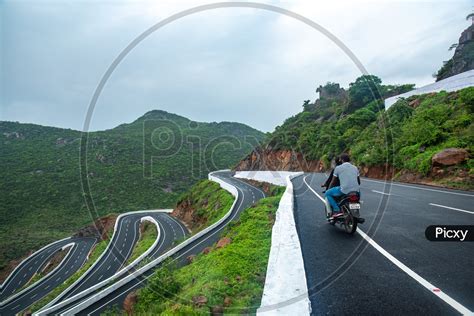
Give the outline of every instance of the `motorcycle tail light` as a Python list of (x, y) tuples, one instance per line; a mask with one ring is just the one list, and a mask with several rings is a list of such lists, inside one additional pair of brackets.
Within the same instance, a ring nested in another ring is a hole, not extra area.
[(349, 201), (352, 202), (357, 202), (359, 201), (359, 197), (356, 195), (353, 195), (349, 196)]

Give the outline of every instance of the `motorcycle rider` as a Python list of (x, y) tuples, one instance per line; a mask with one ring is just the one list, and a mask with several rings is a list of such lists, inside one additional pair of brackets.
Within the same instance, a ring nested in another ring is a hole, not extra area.
[[(334, 170), (334, 168), (333, 168), (330, 173), (329, 177), (327, 179), (321, 186), (327, 188), (322, 192), (325, 193), (328, 189), (332, 188), (330, 185), (333, 178)], [(337, 166), (341, 165), (341, 162), (340, 157), (335, 157), (335, 165)], [(340, 186), (339, 181), (337, 178), (334, 184), (333, 182), (333, 186)]]
[[(350, 192), (358, 192), (360, 195), (360, 180), (358, 168), (350, 163), (350, 159), (349, 155), (344, 153), (340, 157), (342, 164), (338, 166), (334, 169), (333, 178), (329, 186), (331, 188), (324, 193), (329, 202), (332, 208), (333, 213), (332, 218), (340, 217), (342, 214), (338, 205), (334, 198), (347, 194)], [(338, 178), (340, 185), (338, 186), (333, 186)]]

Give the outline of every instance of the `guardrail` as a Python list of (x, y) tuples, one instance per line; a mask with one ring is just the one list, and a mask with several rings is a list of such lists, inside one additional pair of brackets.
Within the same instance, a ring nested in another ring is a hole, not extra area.
[[(230, 192), (235, 198), (235, 199), (230, 209), (220, 220), (193, 236), (184, 241), (180, 244), (159, 257), (148, 263), (144, 266), (107, 287), (101, 291), (68, 310), (60, 315), (66, 315), (75, 314), (88, 307), (127, 283), (156, 266), (167, 258), (171, 256), (217, 227), (230, 217), (239, 197), (239, 192), (235, 187), (216, 176), (214, 174), (224, 171), (231, 171), (229, 170), (220, 170), (222, 171), (211, 172), (208, 176), (209, 180), (219, 183), (222, 188)], [(46, 309), (44, 309), (34, 314), (35, 315), (47, 315), (75, 301), (84, 297), (89, 294), (102, 288), (115, 280), (116, 276), (113, 276), (74, 296)]]

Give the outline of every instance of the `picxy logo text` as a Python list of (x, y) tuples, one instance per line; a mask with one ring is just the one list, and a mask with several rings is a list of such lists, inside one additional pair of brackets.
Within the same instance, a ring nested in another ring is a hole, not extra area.
[(426, 238), (431, 241), (457, 241), (461, 242), (474, 240), (474, 225), (431, 225), (426, 228), (425, 233)]

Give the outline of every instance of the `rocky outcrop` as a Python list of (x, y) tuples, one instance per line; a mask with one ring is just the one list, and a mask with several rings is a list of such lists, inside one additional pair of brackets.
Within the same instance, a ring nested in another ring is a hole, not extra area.
[(193, 303), (198, 307), (201, 307), (207, 304), (208, 300), (204, 295), (200, 295), (198, 296), (194, 296), (192, 299)]
[(459, 164), (465, 162), (469, 158), (469, 154), (466, 149), (454, 148), (447, 148), (435, 154), (432, 158), (432, 166), (450, 166)]
[[(446, 187), (452, 187), (447, 183), (462, 183), (469, 188), (474, 181), (474, 177), (465, 170), (461, 170), (456, 166), (466, 161), (470, 156), (468, 150), (457, 148), (449, 148), (439, 152), (432, 157), (432, 166), (430, 172), (426, 175), (406, 170), (399, 170), (388, 164), (369, 166), (359, 166), (361, 176), (383, 180), (395, 180), (403, 182), (423, 184)], [(294, 152), (289, 150), (275, 150), (257, 148), (240, 162), (234, 169), (237, 171), (266, 170), (301, 171), (310, 172), (322, 172), (330, 170), (330, 166), (325, 166), (322, 162), (315, 160), (308, 160), (304, 158), (303, 154)], [(422, 147), (419, 152), (423, 152), (426, 148)]]
[(320, 161), (316, 160), (309, 160), (304, 157), (303, 154), (289, 150), (278, 150), (274, 151), (270, 149), (263, 149), (257, 148), (241, 161), (239, 163), (234, 169), (239, 171), (248, 170), (268, 170), (291, 171), (302, 171), (311, 172), (309, 171), (319, 172), (323, 171), (325, 168), (324, 164)]
[(231, 238), (230, 238), (226, 236), (226, 237), (221, 238), (217, 243), (216, 248), (223, 248), (230, 244), (232, 242)]
[(364, 166), (360, 168), (360, 172), (361, 176), (370, 178), (381, 179), (385, 179), (389, 180), (393, 178), (395, 174), (395, 170), (391, 165), (385, 164), (386, 165), (368, 166)]
[(94, 237), (99, 238), (102, 240), (106, 240), (109, 238), (109, 234), (114, 231), (113, 230), (117, 216), (115, 215), (111, 215), (103, 217), (98, 219), (91, 225), (85, 227), (79, 230), (74, 236), (83, 237)]
[(171, 214), (173, 216), (177, 218), (181, 221), (192, 231), (196, 228), (201, 226), (205, 224), (206, 218), (197, 215), (195, 207), (193, 206), (193, 202), (189, 199), (185, 199), (180, 202), (176, 206)]
[(453, 45), (453, 47), (456, 47), (455, 52), (452, 58), (446, 62), (443, 66), (438, 72), (436, 76), (436, 81), (438, 81), (472, 69), (474, 69), (474, 54), (472, 53), (474, 49), (474, 24), (473, 24), (461, 33), (458, 44)]
[(137, 294), (135, 291), (131, 291), (126, 297), (123, 303), (123, 308), (127, 314), (128, 315), (132, 315), (133, 313), (134, 306), (137, 302)]

